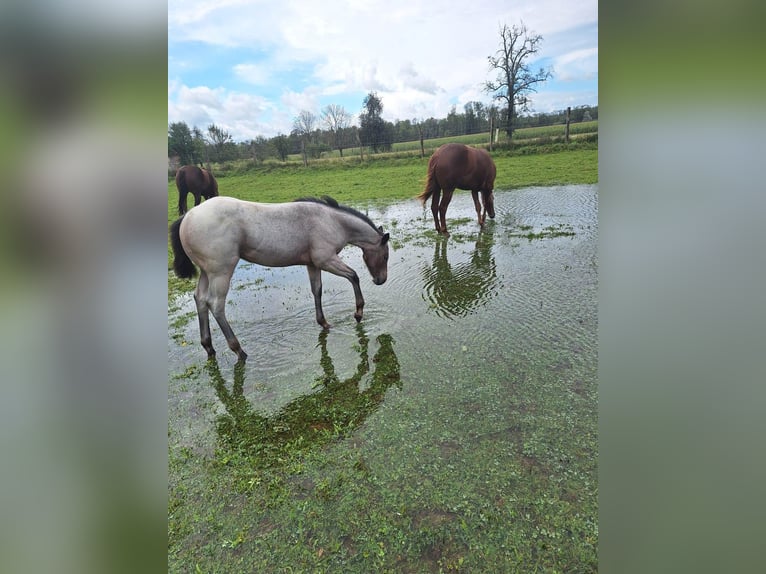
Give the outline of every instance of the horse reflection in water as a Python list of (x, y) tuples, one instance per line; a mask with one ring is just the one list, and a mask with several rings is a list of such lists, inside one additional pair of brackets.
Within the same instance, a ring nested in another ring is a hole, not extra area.
[(321, 352), (320, 362), (323, 374), (317, 377), (318, 391), (296, 398), (274, 415), (266, 417), (255, 412), (243, 393), (245, 364), (238, 361), (234, 368), (234, 383), (230, 392), (215, 360), (205, 364), (213, 386), (227, 413), (218, 417), (217, 428), (220, 440), (229, 447), (247, 450), (249, 454), (262, 455), (264, 463), (274, 460), (289, 447), (291, 451), (308, 449), (352, 432), (381, 404), (388, 389), (393, 385), (401, 388), (399, 363), (393, 348), (394, 341), (390, 334), (381, 334), (376, 339), (379, 347), (372, 360), (374, 365), (370, 383), (364, 391), (360, 391), (360, 384), (370, 369), (368, 354), (369, 340), (361, 325), (356, 325), (360, 360), (354, 374), (345, 380), (339, 378), (327, 349), (327, 330), (320, 333), (318, 342)]
[(422, 270), (424, 285), (423, 298), (438, 315), (443, 317), (466, 316), (496, 294), (497, 274), (492, 248), (494, 243), (493, 228), (489, 227), (480, 232), (476, 241), (474, 250), (469, 259), (453, 265), (449, 263), (447, 256), (448, 241), (446, 237), (438, 237), (435, 243), (433, 262), (431, 266), (425, 265)]

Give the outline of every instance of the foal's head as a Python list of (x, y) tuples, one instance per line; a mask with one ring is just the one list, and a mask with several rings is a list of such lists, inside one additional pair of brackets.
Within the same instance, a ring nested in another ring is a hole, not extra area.
[(387, 267), (389, 252), (389, 233), (383, 233), (382, 227), (379, 227), (380, 234), (380, 240), (376, 243), (369, 244), (362, 248), (364, 261), (372, 277), (373, 281), (376, 285), (381, 285), (387, 281)]

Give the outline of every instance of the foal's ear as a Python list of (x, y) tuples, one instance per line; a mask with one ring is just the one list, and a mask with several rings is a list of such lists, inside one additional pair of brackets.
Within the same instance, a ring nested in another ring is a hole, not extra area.
[(382, 236), (380, 244), (383, 245), (385, 245), (388, 241), (390, 236), (389, 233), (386, 233)]

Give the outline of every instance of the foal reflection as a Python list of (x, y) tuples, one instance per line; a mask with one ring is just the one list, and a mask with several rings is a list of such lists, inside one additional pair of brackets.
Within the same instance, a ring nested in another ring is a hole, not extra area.
[[(360, 392), (360, 384), (370, 370), (368, 351), (369, 340), (361, 325), (356, 325), (360, 360), (354, 375), (342, 381), (338, 376), (327, 348), (328, 331), (321, 331), (318, 341), (321, 357), (322, 375), (317, 377), (318, 391), (296, 398), (275, 414), (267, 417), (257, 413), (243, 394), (245, 363), (238, 362), (234, 368), (234, 382), (230, 392), (215, 360), (208, 362), (206, 367), (217, 395), (227, 412), (217, 418), (216, 424), (220, 442), (230, 447), (247, 450), (248, 454), (271, 455), (287, 450), (305, 450), (351, 433), (381, 404), (389, 387), (393, 385), (401, 388), (399, 363), (393, 348), (394, 341), (390, 334), (381, 334), (375, 339), (379, 346), (372, 360), (374, 366), (369, 386)], [(269, 457), (272, 462), (280, 458)]]

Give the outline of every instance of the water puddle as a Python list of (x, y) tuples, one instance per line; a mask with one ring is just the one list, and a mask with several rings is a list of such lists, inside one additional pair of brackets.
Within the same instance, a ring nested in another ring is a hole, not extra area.
[[(192, 434), (197, 442), (212, 445), (212, 423), (230, 407), (220, 393), (225, 386), (237, 388), (238, 404), (250, 403), (259, 416), (276, 416), (302, 397), (318, 394), (316, 382), (327, 378), (326, 365), (332, 361), (335, 378), (370, 388), (375, 377), (359, 365), (367, 362), (368, 341), (389, 341), (385, 354), (402, 366), (403, 395), (422, 392), (422, 382), (429, 381), (429, 392), (435, 392), (433, 378), (450, 378), (453, 385), (474, 385), (477, 369), (495, 365), (496, 376), (502, 378), (507, 364), (541, 350), (577, 355), (575, 362), (592, 373), (595, 368), (597, 260), (597, 186), (566, 186), (496, 192), (496, 219), (479, 229), (469, 193), (456, 193), (448, 212), (449, 238), (433, 232), (430, 212), (414, 200), (383, 206), (369, 205), (364, 211), (392, 235), (388, 283), (375, 287), (362, 262), (360, 250), (349, 245), (340, 256), (359, 273), (366, 303), (364, 320), (358, 326), (353, 318), (353, 294), (348, 281), (323, 273), (325, 315), (334, 327), (326, 334), (316, 325), (306, 269), (301, 267), (267, 268), (241, 262), (234, 276), (226, 310), (232, 325), (250, 356), (245, 367), (235, 371), (235, 360), (212, 318), (213, 340), (218, 352), (218, 370), (213, 374), (202, 368), (206, 359), (199, 338), (190, 294), (182, 302), (176, 316), (185, 314), (193, 318), (169, 334), (170, 373), (174, 374), (169, 395), (171, 414), (183, 428), (189, 416), (196, 416), (195, 428), (179, 434), (178, 443), (188, 442)], [(198, 377), (183, 376), (190, 370)]]
[[(216, 557), (237, 540), (243, 558), (270, 560), (298, 543), (288, 536), (308, 520), (304, 507), (313, 507), (311, 536), (322, 536), (322, 552), (333, 546), (335, 559), (364, 557), (365, 540), (376, 540), (382, 523), (399, 539), (418, 546), (417, 559), (438, 562), (446, 551), (462, 556), (460, 524), (502, 553), (508, 535), (558, 545), (552, 537), (565, 528), (574, 540), (596, 540), (597, 476), (597, 186), (564, 186), (495, 192), (496, 218), (479, 230), (469, 192), (456, 192), (448, 212), (449, 238), (435, 234), (430, 211), (414, 200), (364, 208), (371, 219), (392, 234), (388, 282), (374, 286), (357, 247), (347, 247), (340, 256), (358, 272), (366, 302), (362, 323), (355, 322), (353, 290), (347, 281), (324, 273), (323, 308), (332, 330), (325, 332), (316, 324), (307, 271), (301, 267), (273, 269), (241, 263), (234, 276), (226, 308), (229, 320), (249, 358), (246, 364), (237, 364), (214, 320), (210, 320), (218, 361), (209, 364), (202, 349), (191, 294), (179, 299), (169, 317), (169, 446), (174, 548), (193, 553), (202, 540)], [(198, 522), (200, 516), (213, 516), (230, 538)], [(262, 524), (249, 533), (243, 525)]]

